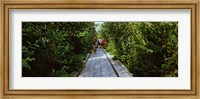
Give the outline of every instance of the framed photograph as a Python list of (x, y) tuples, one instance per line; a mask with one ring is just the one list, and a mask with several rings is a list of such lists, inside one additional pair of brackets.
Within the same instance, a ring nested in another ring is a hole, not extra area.
[(0, 44), (2, 57), (1, 66), (1, 81), (2, 91), (1, 96), (10, 98), (14, 97), (33, 98), (48, 98), (52, 97), (71, 98), (127, 98), (143, 98), (152, 97), (159, 99), (163, 97), (174, 98), (184, 98), (185, 96), (195, 98), (199, 98), (198, 85), (199, 76), (198, 75), (199, 70), (198, 63), (199, 54), (198, 50), (199, 30), (199, 0), (182, 1), (141, 1), (127, 0), (123, 1), (105, 0), (98, 0), (94, 1), (88, 0), (83, 1), (79, 0), (75, 1), (71, 0), (63, 1), (36, 1), (31, 2), (29, 1), (1, 1), (2, 13), (2, 31), (0, 35), (2, 40)]

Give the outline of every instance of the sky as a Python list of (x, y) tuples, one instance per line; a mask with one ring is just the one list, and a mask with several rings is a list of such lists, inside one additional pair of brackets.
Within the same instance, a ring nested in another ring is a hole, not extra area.
[(103, 24), (103, 22), (95, 22), (96, 25), (97, 23), (96, 28), (97, 33), (100, 29), (101, 24)]

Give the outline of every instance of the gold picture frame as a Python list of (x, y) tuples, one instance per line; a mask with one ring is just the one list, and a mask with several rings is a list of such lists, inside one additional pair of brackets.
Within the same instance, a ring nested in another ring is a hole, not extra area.
[[(133, 0), (122, 0), (124, 1), (116, 0), (68, 0), (64, 1), (60, 0), (56, 1), (46, 0), (40, 1), (42, 0), (29, 1), (17, 0), (19, 1), (11, 0), (5, 0), (1, 1), (1, 5), (2, 11), (1, 19), (2, 23), (1, 22), (0, 45), (0, 60), (1, 58), (0, 64), (1, 92), (1, 97), (6, 99), (10, 99), (15, 98), (13, 99), (30, 98), (38, 99), (45, 98), (53, 98), (51, 97), (60, 98), (79, 98), (83, 99), (88, 98), (95, 98), (99, 99), (100, 98), (108, 99), (129, 98), (159, 98), (157, 99), (164, 98), (174, 98), (178, 99), (191, 98), (200, 98), (199, 96), (200, 94), (198, 89), (200, 89), (199, 84), (198, 86), (199, 80), (199, 65), (200, 65), (198, 61), (199, 57), (199, 48), (200, 50), (199, 42), (200, 38), (199, 31), (199, 17), (200, 5), (199, 7), (200, 0), (186, 0), (188, 1), (180, 0), (171, 1), (167, 0), (152, 0), (154, 1), (147, 0), (143, 1)], [(9, 90), (9, 9), (191, 9), (191, 90)]]

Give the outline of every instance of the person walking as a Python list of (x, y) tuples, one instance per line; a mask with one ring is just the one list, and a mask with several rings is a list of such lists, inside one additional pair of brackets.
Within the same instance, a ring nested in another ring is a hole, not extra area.
[(98, 39), (98, 45), (100, 45), (100, 49), (102, 49), (104, 44), (106, 43), (103, 37), (102, 39)]
[(98, 45), (100, 46), (100, 50), (102, 47), (102, 39), (98, 39)]
[(94, 35), (92, 39), (93, 52), (93, 54), (96, 54), (97, 40), (97, 37)]
[(102, 46), (101, 46), (103, 49), (103, 45), (105, 44), (105, 41), (103, 37), (102, 39)]

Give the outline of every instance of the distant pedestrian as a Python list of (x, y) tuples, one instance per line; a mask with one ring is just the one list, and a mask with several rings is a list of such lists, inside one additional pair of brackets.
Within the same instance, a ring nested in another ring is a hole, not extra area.
[(104, 38), (102, 38), (102, 39), (102, 43), (104, 46), (105, 42)]
[(103, 48), (104, 43), (105, 45), (105, 40), (103, 38), (98, 40), (98, 44), (100, 45), (100, 49)]
[(96, 53), (97, 41), (97, 37), (94, 35), (92, 39), (93, 52), (95, 55)]

